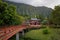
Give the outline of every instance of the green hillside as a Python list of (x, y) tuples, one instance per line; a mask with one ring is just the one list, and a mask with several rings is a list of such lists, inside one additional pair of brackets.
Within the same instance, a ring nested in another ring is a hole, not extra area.
[(52, 11), (52, 9), (44, 6), (38, 7), (34, 7), (34, 6), (22, 3), (18, 3), (7, 1), (3, 0), (3, 1), (9, 3), (7, 4), (12, 4), (16, 6), (17, 8), (18, 13), (21, 15), (27, 15), (33, 17), (36, 15), (41, 15), (45, 17), (48, 17)]

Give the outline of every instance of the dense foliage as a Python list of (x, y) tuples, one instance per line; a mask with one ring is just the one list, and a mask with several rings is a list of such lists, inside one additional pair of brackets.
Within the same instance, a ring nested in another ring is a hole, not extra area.
[(60, 6), (55, 6), (55, 8), (52, 13), (50, 17), (50, 21), (54, 24), (59, 24), (60, 26)]
[(14, 5), (9, 5), (5, 2), (0, 1), (0, 26), (5, 25), (14, 25), (21, 24), (24, 19), (24, 18), (17, 13), (16, 8)]

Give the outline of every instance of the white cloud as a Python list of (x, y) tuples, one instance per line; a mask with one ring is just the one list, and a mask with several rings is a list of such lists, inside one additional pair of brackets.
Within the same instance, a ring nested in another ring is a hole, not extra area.
[(8, 1), (12, 1), (20, 3), (24, 3), (29, 4), (35, 6), (45, 6), (49, 7), (54, 8), (55, 5), (59, 5), (60, 4), (60, 0), (10, 0)]

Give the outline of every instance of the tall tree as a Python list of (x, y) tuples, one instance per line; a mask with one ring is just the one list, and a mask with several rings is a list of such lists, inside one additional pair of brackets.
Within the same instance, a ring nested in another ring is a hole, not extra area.
[(3, 25), (12, 25), (21, 24), (23, 20), (21, 19), (25, 19), (17, 13), (16, 8), (14, 5), (9, 5), (5, 2), (0, 1), (0, 26)]
[(52, 23), (56, 24), (60, 24), (60, 6), (55, 6), (55, 7), (50, 17), (50, 18), (52, 22)]

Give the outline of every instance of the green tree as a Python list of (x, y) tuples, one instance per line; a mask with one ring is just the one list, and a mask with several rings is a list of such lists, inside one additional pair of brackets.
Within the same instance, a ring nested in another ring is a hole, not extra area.
[(50, 21), (54, 24), (60, 24), (60, 6), (55, 6), (54, 11), (53, 9), (52, 13), (50, 17)]
[(7, 3), (0, 1), (0, 25), (4, 24), (4, 17), (6, 16), (4, 16), (6, 12), (7, 8)]
[(0, 1), (0, 26), (3, 25), (16, 25), (21, 24), (24, 19), (24, 18), (17, 13), (16, 8), (14, 5), (11, 5), (7, 6), (9, 5), (5, 2)]
[(43, 21), (44, 19), (44, 17), (40, 14), (35, 16), (37, 17), (36, 18), (40, 19), (40, 21)]

